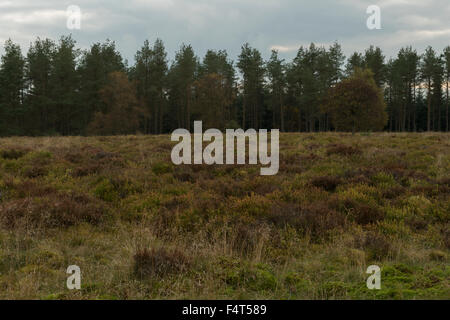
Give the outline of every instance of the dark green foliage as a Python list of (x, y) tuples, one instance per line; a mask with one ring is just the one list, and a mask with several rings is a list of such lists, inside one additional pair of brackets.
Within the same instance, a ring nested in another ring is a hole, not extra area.
[[(225, 50), (208, 50), (203, 59), (199, 59), (190, 45), (183, 44), (172, 62), (168, 61), (164, 43), (158, 38), (152, 46), (147, 39), (136, 53), (134, 64), (129, 67), (117, 50), (114, 41), (96, 42), (88, 50), (78, 50), (72, 36), (63, 36), (57, 41), (37, 38), (30, 46), (26, 55), (22, 55), (21, 48), (10, 40), (6, 41), (0, 67), (0, 136), (23, 135), (68, 135), (142, 133), (149, 134), (168, 133), (177, 128), (192, 129), (193, 120), (203, 120), (206, 127), (225, 128), (277, 128), (282, 131), (301, 132), (348, 130), (348, 125), (335, 119), (340, 115), (358, 125), (350, 125), (354, 130), (425, 131), (449, 131), (449, 115), (450, 49), (446, 48), (441, 55), (429, 47), (422, 56), (410, 47), (401, 48), (396, 57), (387, 61), (380, 48), (371, 46), (362, 53), (354, 52), (344, 65), (345, 57), (339, 44), (335, 42), (327, 48), (313, 44), (308, 47), (300, 47), (294, 59), (288, 62), (281, 59), (275, 50), (266, 62), (261, 52), (245, 43), (236, 62), (232, 61)], [(133, 88), (131, 93), (142, 107), (126, 113), (134, 122), (132, 130), (122, 128), (120, 122), (111, 120), (119, 117), (117, 112), (104, 122), (98, 117), (111, 111), (101, 93), (109, 84), (110, 75), (119, 73), (126, 74)], [(346, 87), (328, 100), (328, 104), (337, 108), (320, 108), (327, 100), (327, 92), (348, 82), (360, 68), (372, 71), (374, 85), (380, 90), (376, 95), (366, 94), (366, 99), (359, 101), (360, 105), (380, 105), (377, 100), (384, 99), (389, 120), (386, 124), (384, 115), (379, 117), (375, 114), (363, 114), (354, 109), (349, 113), (346, 107), (355, 101), (343, 98), (355, 90), (370, 94), (368, 87)], [(92, 123), (96, 124), (97, 130), (92, 130)], [(375, 124), (366, 125), (372, 119)]]

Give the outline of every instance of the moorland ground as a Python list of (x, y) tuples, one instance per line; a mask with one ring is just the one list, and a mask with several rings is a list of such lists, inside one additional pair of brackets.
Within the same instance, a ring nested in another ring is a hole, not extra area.
[[(231, 298), (292, 299), (420, 299), (450, 299), (450, 269), (449, 260), (450, 238), (449, 218), (450, 206), (450, 135), (441, 133), (381, 133), (371, 134), (317, 133), (313, 134), (282, 134), (280, 138), (280, 170), (276, 176), (259, 176), (259, 166), (240, 165), (173, 165), (169, 159), (173, 144), (168, 136), (147, 136), (6, 138), (0, 139), (0, 299), (169, 299), (176, 298), (199, 299)], [(367, 290), (365, 268), (374, 264), (382, 267), (381, 290)], [(78, 264), (82, 273), (82, 290), (66, 289), (66, 267)]]

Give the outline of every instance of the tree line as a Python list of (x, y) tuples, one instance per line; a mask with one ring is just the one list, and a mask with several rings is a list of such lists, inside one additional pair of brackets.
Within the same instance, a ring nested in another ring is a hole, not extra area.
[[(450, 46), (437, 53), (431, 46), (421, 55), (411, 47), (402, 48), (395, 58), (386, 59), (380, 48), (371, 46), (362, 53), (355, 52), (347, 60), (337, 42), (327, 48), (312, 44), (308, 47), (300, 47), (294, 59), (288, 62), (280, 58), (278, 52), (274, 50), (267, 62), (262, 57), (261, 52), (247, 44), (243, 45), (236, 62), (232, 61), (225, 50), (208, 50), (202, 59), (196, 55), (192, 46), (183, 44), (176, 53), (173, 61), (169, 61), (163, 41), (158, 39), (152, 44), (147, 40), (136, 53), (133, 66), (129, 66), (111, 40), (93, 44), (88, 50), (79, 50), (72, 36), (62, 36), (58, 41), (37, 38), (30, 46), (25, 56), (20, 47), (11, 40), (6, 41), (0, 65), (0, 135), (57, 135), (126, 134), (131, 133), (160, 134), (170, 132), (177, 128), (191, 128), (194, 120), (202, 120), (205, 128), (275, 128), (290, 132), (305, 132), (364, 129), (364, 122), (377, 118), (376, 130), (403, 131), (449, 131)], [(356, 109), (380, 97), (384, 104), (374, 103), (379, 110), (386, 113), (386, 120), (381, 113), (361, 112)], [(375, 85), (377, 90), (369, 91)], [(364, 100), (357, 95), (365, 95)]]

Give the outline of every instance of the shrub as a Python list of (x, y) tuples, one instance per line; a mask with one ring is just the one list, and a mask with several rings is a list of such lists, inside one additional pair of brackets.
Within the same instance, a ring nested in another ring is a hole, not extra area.
[(328, 156), (334, 154), (342, 155), (346, 156), (357, 155), (361, 154), (362, 152), (359, 148), (342, 144), (334, 144), (328, 146), (327, 153)]
[(27, 152), (24, 150), (12, 149), (8, 149), (10, 150), (1, 150), (0, 153), (0, 157), (4, 159), (6, 159), (15, 160), (20, 158), (26, 154)]
[(159, 175), (172, 172), (172, 167), (170, 164), (163, 162), (157, 162), (159, 163), (155, 163), (152, 167), (152, 170), (154, 174)]
[(239, 266), (234, 266), (232, 270), (228, 272), (225, 279), (226, 283), (235, 288), (244, 287), (255, 291), (268, 290), (272, 291), (276, 289), (277, 285), (277, 281), (272, 271), (265, 265), (259, 264), (252, 266), (246, 264)]
[(382, 194), (384, 198), (389, 199), (394, 199), (405, 193), (406, 189), (404, 187), (400, 186), (393, 186), (385, 189), (383, 189)]
[(188, 182), (192, 183), (196, 180), (194, 175), (192, 174), (192, 170), (191, 170), (187, 167), (182, 166), (178, 166), (173, 174), (176, 180), (183, 182)]
[(386, 237), (381, 234), (373, 232), (369, 232), (355, 239), (355, 242), (357, 247), (365, 250), (367, 254), (367, 258), (370, 260), (380, 260), (388, 256), (390, 249), (390, 242), (386, 238)]
[(95, 196), (105, 201), (112, 202), (118, 199), (119, 195), (114, 186), (108, 179), (103, 179), (96, 187), (94, 191)]
[(45, 176), (48, 174), (48, 170), (46, 167), (39, 165), (30, 165), (32, 166), (27, 166), (23, 168), (23, 176), (29, 178), (35, 178), (43, 176)]
[(28, 197), (42, 197), (56, 192), (56, 189), (54, 187), (39, 183), (34, 179), (26, 180), (18, 182), (11, 180), (6, 181), (5, 186), (10, 192), (11, 197), (23, 198)]
[(443, 233), (444, 233), (443, 236), (444, 240), (444, 244), (447, 249), (450, 249), (450, 229), (446, 229)]
[(82, 194), (52, 194), (42, 198), (27, 198), (6, 202), (0, 206), (0, 223), (6, 227), (11, 229), (23, 226), (31, 226), (34, 228), (40, 227), (49, 228), (66, 227), (84, 222), (90, 223), (95, 225), (105, 220), (107, 215), (107, 211), (105, 207), (94, 199)]
[(322, 177), (317, 177), (312, 179), (310, 183), (312, 186), (323, 189), (327, 191), (334, 191), (338, 185), (342, 183), (342, 182), (339, 178), (330, 176), (320, 176)]
[(430, 253), (430, 259), (436, 261), (445, 261), (446, 259), (446, 253), (444, 251), (438, 250), (432, 250)]
[(361, 202), (360, 200), (355, 200), (350, 198), (344, 200), (341, 205), (348, 211), (349, 217), (353, 219), (357, 224), (365, 225), (375, 223), (384, 219), (385, 214), (374, 202), (368, 203)]
[(235, 229), (234, 237), (232, 245), (233, 251), (237, 252), (245, 256), (251, 255), (255, 249), (257, 245), (258, 238), (257, 229), (257, 225), (250, 225), (242, 223), (236, 226)]
[(345, 227), (346, 223), (345, 216), (341, 213), (330, 209), (326, 203), (317, 203), (306, 206), (300, 208), (292, 204), (275, 205), (269, 220), (277, 226), (289, 225), (310, 235), (313, 240), (319, 240), (328, 238), (330, 235), (330, 231), (339, 228)]
[(102, 167), (97, 164), (89, 164), (87, 165), (78, 167), (73, 170), (72, 175), (74, 177), (82, 177), (90, 175), (99, 173)]
[(167, 249), (163, 247), (159, 248), (143, 249), (138, 250), (134, 256), (134, 273), (138, 278), (153, 277), (162, 277), (167, 275), (186, 271), (191, 263), (187, 255), (178, 249)]

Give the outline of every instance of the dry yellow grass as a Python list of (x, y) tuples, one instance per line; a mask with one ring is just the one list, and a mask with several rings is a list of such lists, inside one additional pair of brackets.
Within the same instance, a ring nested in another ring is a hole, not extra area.
[[(401, 134), (382, 133), (366, 135), (337, 133), (295, 134), (281, 134), (280, 147), (280, 170), (277, 176), (259, 176), (259, 166), (244, 165), (208, 166), (173, 166), (170, 160), (171, 143), (169, 135), (156, 136), (0, 138), (0, 299), (140, 299), (182, 298), (197, 299), (235, 298), (290, 299), (333, 299), (450, 298), (449, 286), (450, 142), (450, 134)], [(382, 289), (371, 291), (366, 288), (366, 267), (377, 263), (382, 269)], [(66, 267), (74, 264), (80, 266), (82, 274), (82, 290), (66, 289)]]

